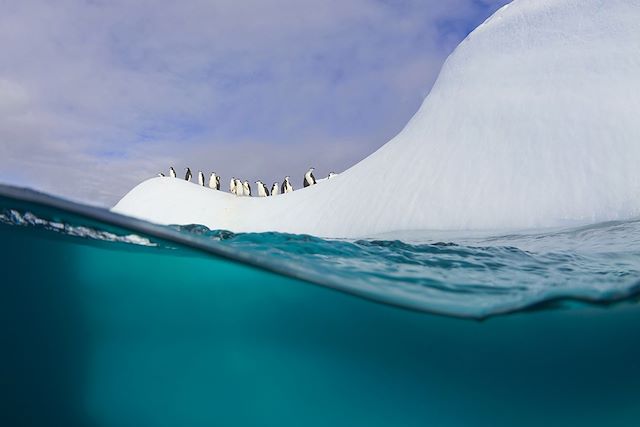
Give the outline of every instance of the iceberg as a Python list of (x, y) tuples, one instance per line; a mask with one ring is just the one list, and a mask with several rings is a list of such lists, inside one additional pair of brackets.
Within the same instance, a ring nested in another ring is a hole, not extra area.
[(409, 230), (490, 230), (543, 228), (632, 218), (640, 214), (640, 0), (516, 0), (502, 8), (470, 34), (448, 58), (429, 96), (401, 133), (364, 160), (330, 180), (293, 193), (265, 198), (242, 198), (171, 178), (153, 178), (135, 187), (111, 210), (160, 224), (201, 224), (213, 229), (225, 229), (237, 232), (287, 232), (329, 237), (358, 237)]

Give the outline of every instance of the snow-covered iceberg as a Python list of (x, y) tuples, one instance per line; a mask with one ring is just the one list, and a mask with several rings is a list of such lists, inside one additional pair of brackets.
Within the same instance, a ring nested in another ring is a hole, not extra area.
[(240, 198), (194, 185), (178, 179), (155, 178), (138, 185), (112, 209), (116, 212), (164, 224), (201, 223), (211, 228), (245, 232), (275, 231), (310, 234), (327, 237), (355, 237), (402, 230), (447, 229), (499, 229), (552, 227), (575, 223), (622, 219), (640, 215), (640, 0), (517, 0), (504, 7), (470, 34), (447, 60), (434, 87), (415, 116), (398, 136), (361, 162), (331, 180), (309, 188), (270, 198)]

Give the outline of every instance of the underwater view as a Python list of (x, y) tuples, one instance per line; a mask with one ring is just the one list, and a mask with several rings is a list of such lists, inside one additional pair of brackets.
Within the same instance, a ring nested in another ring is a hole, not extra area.
[(415, 232), (398, 239), (326, 240), (308, 236), (271, 233), (237, 234), (194, 226), (159, 226), (26, 190), (0, 186), (0, 237), (2, 241), (3, 300), (9, 408), (9, 425), (76, 425), (80, 426), (349, 425), (457, 426), (462, 425), (527, 426), (541, 425), (632, 426), (640, 415), (640, 343), (635, 327), (640, 321), (640, 220), (526, 234), (462, 236), (451, 233)]

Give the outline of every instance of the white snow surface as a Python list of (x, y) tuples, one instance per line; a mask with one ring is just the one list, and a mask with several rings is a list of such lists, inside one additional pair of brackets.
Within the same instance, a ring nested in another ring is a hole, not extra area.
[(116, 212), (163, 224), (203, 224), (210, 228), (244, 232), (273, 231), (310, 234), (325, 237), (359, 237), (406, 230), (489, 230), (543, 228), (630, 218), (640, 215), (640, 0), (516, 0), (497, 12), (464, 40), (446, 62), (435, 85), (423, 105), (401, 133), (369, 157), (332, 179), (293, 193), (266, 198), (241, 198), (172, 178), (155, 178), (138, 185), (112, 209)]

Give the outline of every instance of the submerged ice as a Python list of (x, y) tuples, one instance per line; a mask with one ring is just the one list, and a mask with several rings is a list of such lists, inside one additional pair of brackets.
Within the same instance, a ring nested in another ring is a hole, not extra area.
[(516, 0), (498, 12), (469, 35), (448, 59), (434, 87), (415, 116), (398, 136), (360, 163), (326, 183), (272, 199), (240, 199), (160, 177), (140, 184), (115, 206), (113, 211), (163, 224), (204, 224), (210, 228), (237, 231), (304, 233), (327, 237), (355, 237), (402, 230), (474, 230), (539, 228), (628, 219), (640, 214), (640, 123), (636, 114), (640, 109), (640, 2), (636, 0)]

